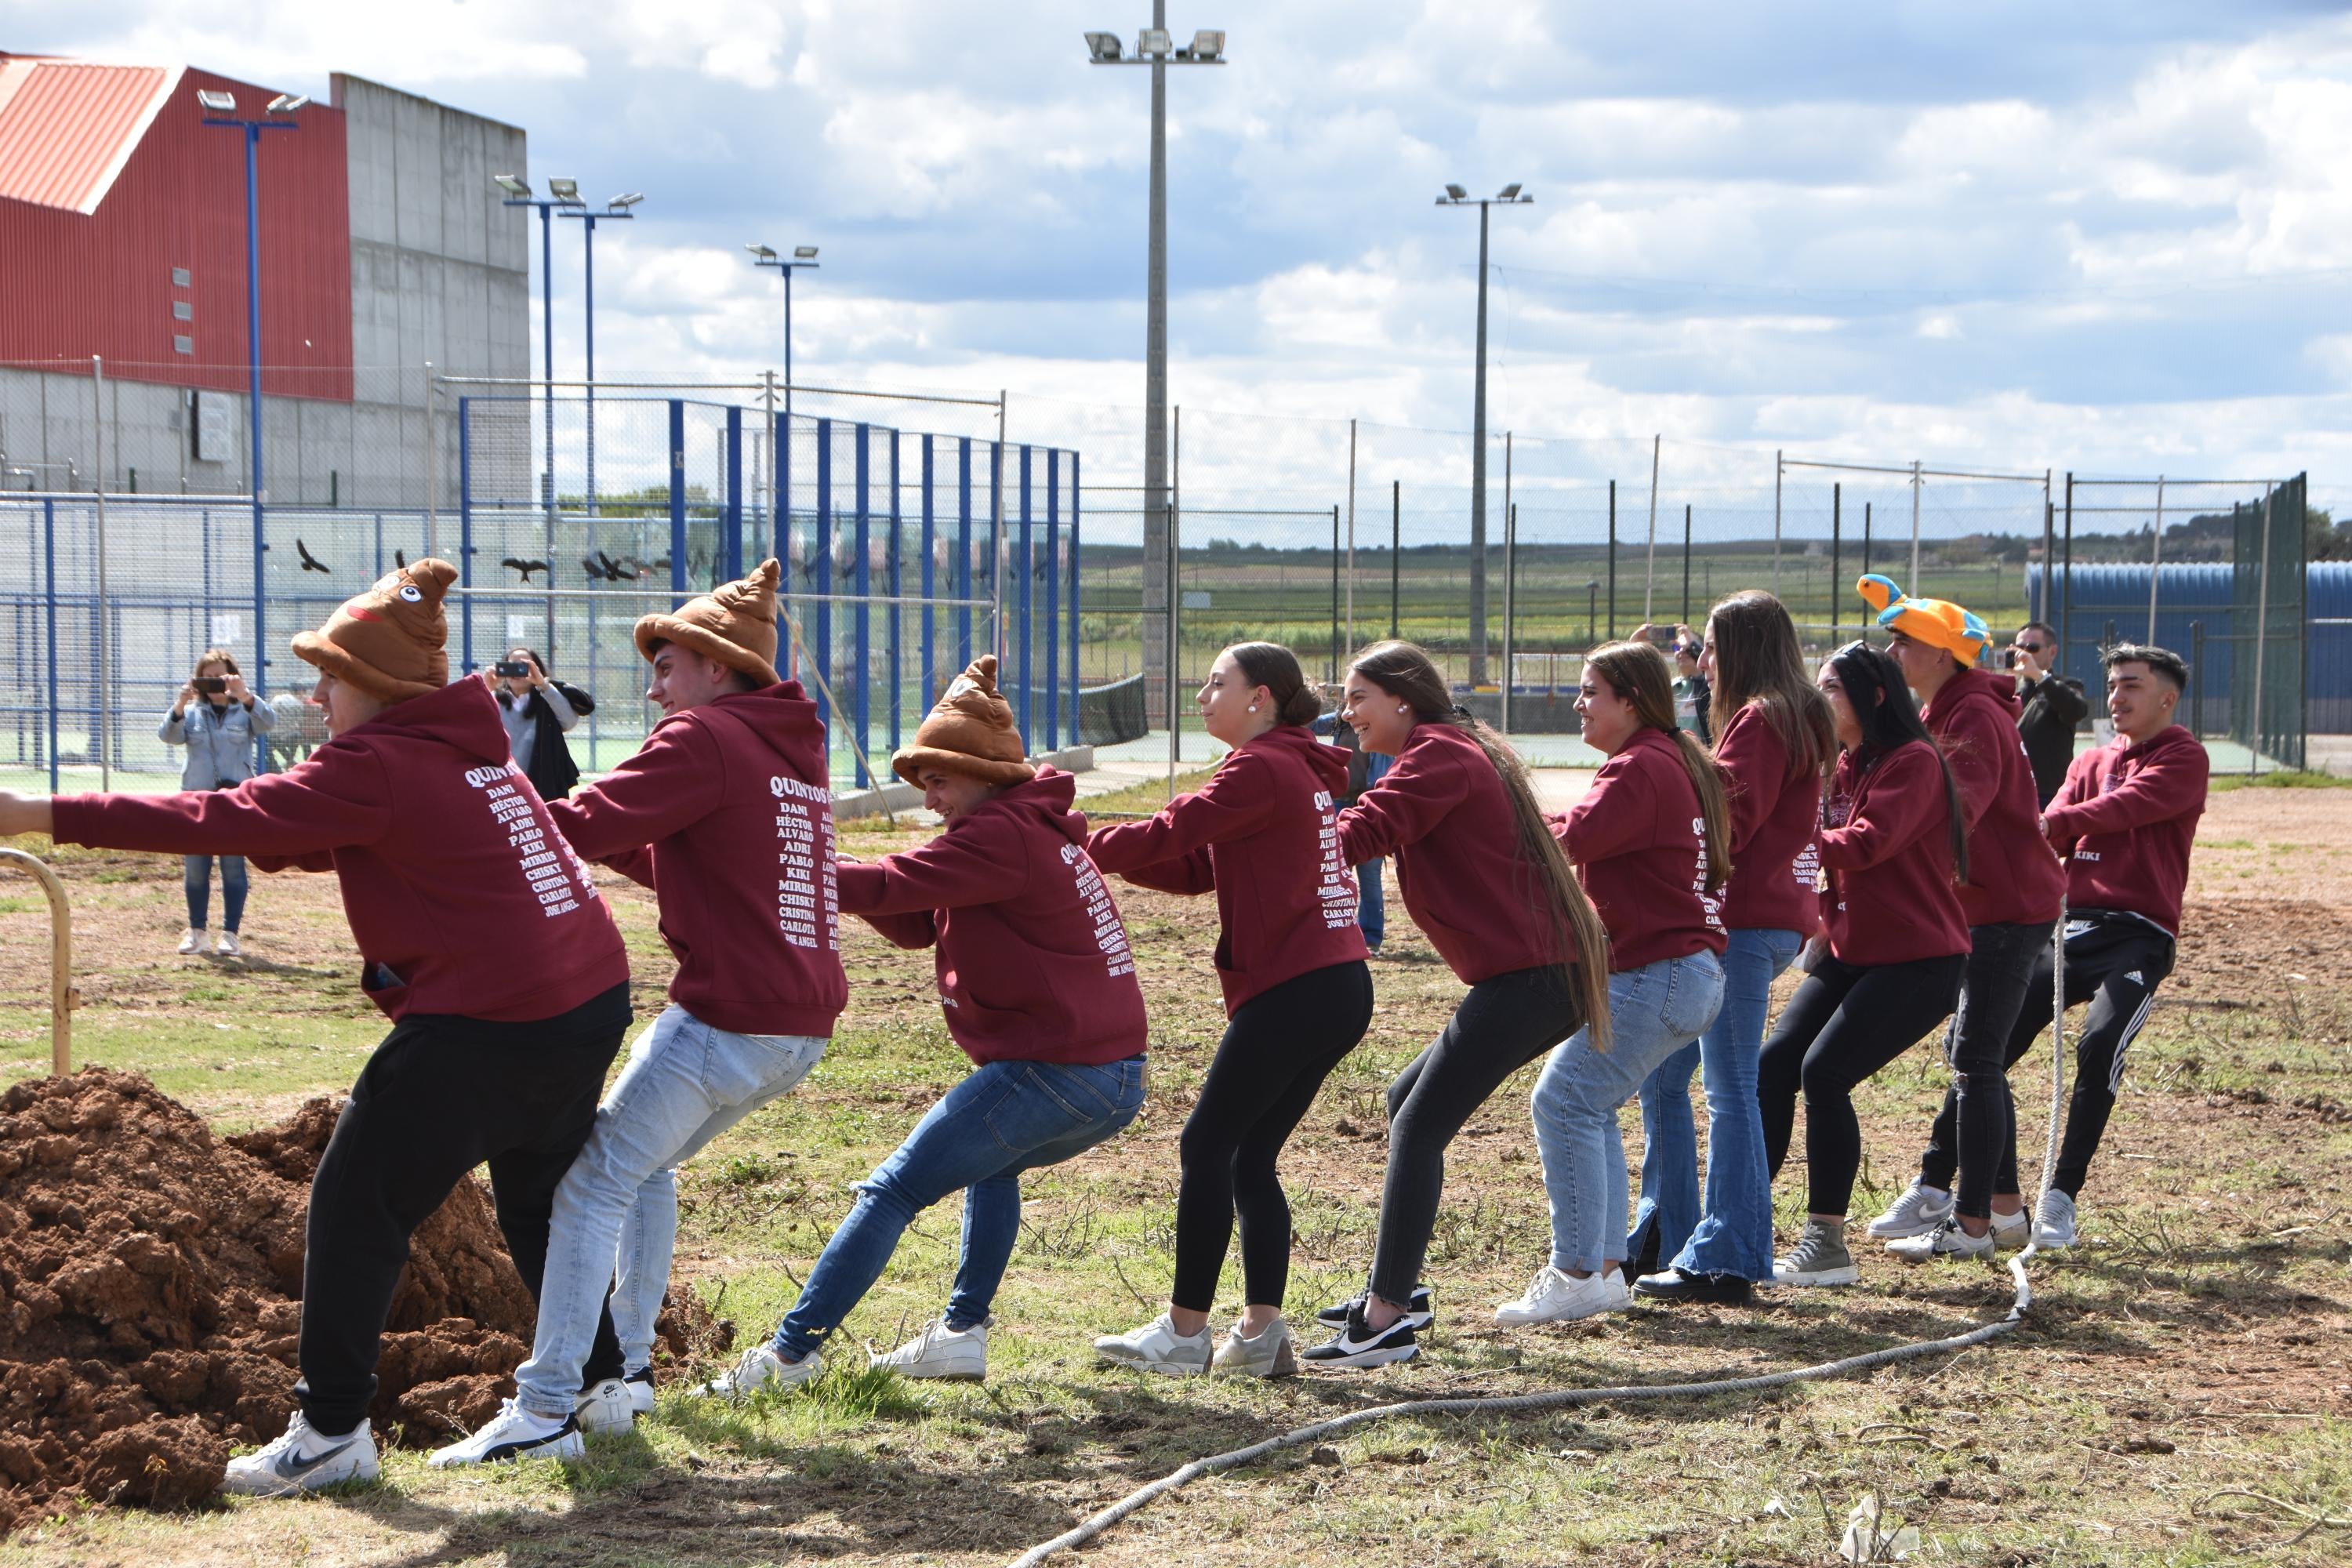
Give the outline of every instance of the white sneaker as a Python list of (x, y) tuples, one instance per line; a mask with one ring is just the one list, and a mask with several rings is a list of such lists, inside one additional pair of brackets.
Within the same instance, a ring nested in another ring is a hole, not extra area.
[(228, 1461), (221, 1490), (233, 1495), (258, 1497), (287, 1496), (353, 1481), (373, 1481), (379, 1478), (379, 1463), (368, 1420), (362, 1419), (352, 1432), (339, 1436), (323, 1436), (311, 1428), (303, 1414), (296, 1412), (283, 1435), (255, 1453)]
[(602, 1436), (631, 1431), (636, 1415), (630, 1384), (618, 1378), (603, 1380), (579, 1394), (573, 1416), (582, 1433)]
[(1255, 1338), (1244, 1336), (1238, 1322), (1221, 1341), (1212, 1363), (1213, 1373), (1222, 1375), (1243, 1375), (1267, 1378), (1294, 1376), (1299, 1372), (1295, 1342), (1286, 1322), (1278, 1318)]
[(1601, 1271), (1579, 1279), (1548, 1265), (1538, 1270), (1522, 1297), (1496, 1305), (1495, 1321), (1507, 1326), (1572, 1321), (1609, 1310), (1624, 1310), (1632, 1305), (1631, 1290), (1622, 1268), (1614, 1272)]
[(656, 1407), (656, 1388), (650, 1366), (625, 1373), (624, 1380), (630, 1398), (633, 1414), (640, 1416), (652, 1415)]
[(551, 1419), (523, 1411), (515, 1399), (505, 1399), (497, 1415), (466, 1439), (434, 1451), (427, 1460), (429, 1468), (448, 1468), (532, 1458), (578, 1459), (585, 1454), (580, 1423), (574, 1418)]
[(237, 933), (227, 930), (223, 930), (217, 936), (215, 955), (227, 957), (240, 956), (242, 952)]
[(1953, 1214), (1955, 1199), (1952, 1192), (1929, 1186), (1916, 1177), (1888, 1210), (1869, 1223), (1866, 1233), (1874, 1238), (1887, 1240), (1933, 1234)]
[(1955, 1218), (1947, 1220), (1941, 1227), (1926, 1235), (1899, 1238), (1887, 1244), (1887, 1251), (1906, 1261), (1918, 1263), (1942, 1257), (1990, 1258), (1997, 1244), (1990, 1229), (1981, 1237), (1969, 1237)]
[(1207, 1374), (1213, 1349), (1212, 1333), (1205, 1326), (1198, 1334), (1187, 1336), (1177, 1333), (1168, 1314), (1163, 1314), (1150, 1323), (1130, 1333), (1098, 1337), (1092, 1342), (1098, 1358), (1102, 1363), (1175, 1376), (1202, 1376)]
[(2073, 1247), (2078, 1243), (2077, 1213), (2074, 1200), (2063, 1192), (2053, 1189), (2043, 1193), (2038, 1205), (2032, 1232), (2033, 1242), (2041, 1251)]
[(207, 932), (204, 928), (191, 928), (186, 930), (176, 950), (180, 955), (198, 955), (207, 952)]
[(919, 1379), (982, 1380), (986, 1374), (987, 1321), (961, 1331), (951, 1330), (943, 1319), (928, 1323), (914, 1338), (891, 1352), (869, 1356), (870, 1366), (889, 1368), (904, 1377)]
[(1990, 1217), (1990, 1233), (1998, 1248), (2008, 1250), (2022, 1249), (2031, 1238), (2032, 1226), (2031, 1216), (2021, 1208), (2008, 1214), (1994, 1212)]
[(792, 1388), (813, 1381), (822, 1373), (822, 1354), (813, 1352), (799, 1362), (785, 1362), (769, 1343), (762, 1342), (744, 1351), (734, 1367), (709, 1383), (697, 1387), (693, 1392), (707, 1397), (740, 1399), (764, 1387)]

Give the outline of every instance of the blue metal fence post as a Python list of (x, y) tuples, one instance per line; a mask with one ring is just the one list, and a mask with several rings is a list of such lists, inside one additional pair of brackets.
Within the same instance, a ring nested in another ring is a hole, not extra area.
[(1045, 726), (1046, 750), (1059, 749), (1060, 679), (1059, 593), (1059, 449), (1048, 449), (1045, 545)]
[(959, 673), (973, 661), (973, 648), (971, 600), (974, 591), (972, 562), (972, 441), (969, 437), (959, 438), (958, 470), (958, 536), (956, 577), (958, 604), (957, 669)]
[(921, 485), (921, 591), (924, 603), (919, 654), (921, 675), (919, 689), (919, 710), (927, 711), (932, 700), (932, 687), (935, 678), (935, 489), (933, 437), (926, 434), (922, 438)]
[(48, 767), (50, 794), (59, 791), (58, 733), (60, 698), (58, 682), (58, 606), (55, 536), (55, 498), (44, 498), (44, 573), (47, 616), (47, 662)]
[(820, 417), (815, 422), (816, 445), (815, 511), (816, 635), (811, 654), (819, 679), (816, 694), (820, 721), (826, 726), (828, 752), (830, 749), (830, 726), (834, 718), (825, 692), (832, 677), (832, 480), (831, 419)]
[(1020, 637), (1017, 664), (1020, 684), (1018, 716), (1024, 752), (1033, 749), (1031, 698), (1032, 677), (1034, 552), (1032, 495), (1032, 447), (1024, 443), (1019, 455), (1019, 563), (1018, 615)]
[(1080, 505), (1079, 453), (1070, 452), (1070, 512), (1068, 534), (1069, 556), (1067, 605), (1069, 637), (1068, 681), (1070, 710), (1070, 744), (1084, 744), (1080, 731), (1081, 704), (1079, 590), (1080, 584)]
[(790, 425), (787, 416), (779, 414), (774, 420), (774, 429), (772, 436), (774, 462), (773, 552), (780, 563), (785, 592), (789, 595), (793, 564), (791, 551), (791, 499)]
[(725, 479), (727, 491), (724, 581), (734, 582), (744, 575), (742, 540), (744, 509), (742, 445), (742, 409), (730, 405), (726, 412), (727, 462)]
[(889, 709), (888, 730), (890, 745), (895, 752), (901, 741), (900, 713), (903, 679), (902, 649), (901, 564), (902, 521), (900, 494), (900, 434), (895, 427), (888, 432), (890, 478), (887, 590), (891, 602), (887, 613), (887, 657), (890, 673), (886, 689)]
[(683, 399), (668, 400), (668, 443), (669, 447), (668, 508), (670, 529), (670, 573), (674, 608), (687, 598), (688, 544), (685, 417)]
[[(457, 421), (459, 453), (459, 521), (460, 526), (459, 569), (462, 588), (471, 589), (474, 547), (472, 541), (473, 506), (472, 502), (470, 449), (470, 397), (461, 396), (458, 400)], [(464, 594), (460, 617), (462, 673), (470, 674), (475, 670), (473, 596), (469, 590)]]
[(874, 782), (866, 775), (863, 758), (870, 746), (871, 626), (870, 622), (870, 426), (861, 422), (856, 426), (856, 453), (854, 471), (856, 510), (854, 521), (856, 555), (853, 569), (853, 590), (858, 599), (854, 613), (854, 634), (856, 665), (855, 677), (854, 721), (859, 755), (856, 776), (861, 787)]

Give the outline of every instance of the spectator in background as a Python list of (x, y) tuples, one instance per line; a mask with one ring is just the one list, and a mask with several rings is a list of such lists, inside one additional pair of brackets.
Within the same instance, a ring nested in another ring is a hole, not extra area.
[[(1390, 755), (1363, 749), (1352, 726), (1339, 722), (1336, 712), (1317, 720), (1311, 728), (1318, 735), (1329, 737), (1349, 752), (1346, 786), (1335, 804), (1342, 810), (1349, 808), (1385, 776), (1396, 759)], [(1359, 921), (1364, 940), (1370, 952), (1379, 952), (1384, 937), (1384, 895), (1382, 884), (1383, 859), (1376, 858), (1353, 868), (1360, 885)]]
[[(276, 714), (247, 689), (233, 656), (222, 648), (209, 648), (199, 657), (191, 679), (180, 690), (157, 733), (165, 743), (187, 748), (182, 783), (184, 792), (227, 789), (255, 775), (256, 737), (269, 732)], [(183, 857), (188, 927), (176, 951), (183, 955), (205, 953), (211, 876), (217, 858), (224, 901), (224, 922), (215, 951), (220, 956), (238, 956), (242, 914), (248, 890), (247, 868), (242, 856), (197, 854)]]
[(1668, 632), (1645, 622), (1634, 630), (1630, 641), (1654, 643), (1671, 658), (1675, 674), (1672, 687), (1678, 729), (1696, 735), (1704, 743), (1713, 742), (1709, 723), (1712, 688), (1700, 668), (1701, 638), (1687, 624), (1677, 624)]
[(593, 711), (595, 700), (581, 689), (551, 679), (535, 649), (512, 647), (498, 666), (481, 675), (498, 700), (514, 761), (546, 801), (566, 798), (580, 779), (580, 773), (563, 737), (582, 717)]
[(2084, 685), (2053, 671), (2058, 660), (2057, 634), (2044, 623), (2032, 622), (2019, 630), (2009, 651), (2008, 665), (2014, 675), (2022, 709), (2017, 726), (2031, 764), (2039, 805), (2046, 807), (2063, 782), (2074, 756), (2076, 730), (2090, 710)]

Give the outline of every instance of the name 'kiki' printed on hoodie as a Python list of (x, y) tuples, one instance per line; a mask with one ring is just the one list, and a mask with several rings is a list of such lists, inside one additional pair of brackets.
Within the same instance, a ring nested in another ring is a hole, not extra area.
[(559, 837), (551, 840), (536, 818), (531, 801), (517, 790), (514, 780), (522, 776), (511, 763), (506, 768), (477, 767), (466, 771), (466, 783), (486, 792), (484, 797), (499, 825), (507, 830), (509, 845), (519, 852), (519, 866), (546, 918), (554, 918), (579, 909), (582, 889), (591, 900), (595, 896), (583, 869), (578, 867), (568, 845)]
[(788, 943), (800, 948), (838, 950), (838, 895), (835, 864), (835, 837), (828, 792), (801, 780), (777, 775), (770, 779), (771, 793), (776, 799), (776, 837), (781, 846), (778, 853), (777, 912), (779, 928)]
[(1133, 974), (1135, 966), (1125, 930), (1102, 875), (1082, 846), (1066, 843), (1059, 851), (1062, 861), (1074, 869), (1076, 890), (1086, 904), (1086, 914), (1094, 923), (1096, 942), (1107, 960), (1108, 977)]

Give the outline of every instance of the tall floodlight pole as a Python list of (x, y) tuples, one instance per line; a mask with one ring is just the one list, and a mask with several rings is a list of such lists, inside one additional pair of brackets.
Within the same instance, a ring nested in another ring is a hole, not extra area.
[[(592, 212), (583, 205), (564, 209), (562, 216), (583, 220), (585, 298), (585, 485), (587, 510), (593, 515), (598, 510), (595, 452), (593, 237), (597, 222), (607, 219), (634, 219), (634, 207), (644, 200), (642, 193), (632, 193), (611, 197), (605, 212)], [(560, 195), (567, 185), (576, 195), (576, 182), (551, 180), (551, 185)]]
[(785, 323), (784, 344), (785, 383), (783, 389), (787, 434), (791, 428), (793, 379), (792, 279), (796, 269), (817, 269), (819, 248), (814, 246), (796, 247), (791, 258), (782, 258), (774, 248), (752, 243), (745, 247), (754, 257), (756, 267), (775, 268), (782, 278), (785, 292)]
[(527, 182), (512, 174), (493, 175), (494, 183), (507, 194), (506, 206), (534, 208), (540, 213), (542, 226), (542, 268), (543, 419), (545, 467), (541, 479), (541, 503), (545, 513), (548, 559), (553, 560), (552, 521), (556, 507), (553, 468), (554, 463), (551, 268), (551, 217), (554, 212), (581, 205), (575, 180), (550, 178), (551, 197), (536, 198)]
[[(1153, 26), (1139, 33), (1135, 57), (1125, 57), (1118, 35), (1107, 32), (1085, 33), (1091, 63), (1097, 65), (1145, 65), (1151, 68), (1148, 239), (1143, 573), (1143, 608), (1147, 625), (1154, 612), (1171, 618), (1176, 607), (1171, 601), (1166, 340), (1166, 237), (1165, 68), (1169, 65), (1223, 65), (1226, 35), (1221, 30), (1197, 30), (1189, 47), (1178, 48), (1166, 26), (1164, 0), (1153, 0)], [(1154, 656), (1173, 639), (1147, 636), (1144, 640), (1147, 692), (1153, 687), (1155, 673), (1172, 682), (1174, 670), (1153, 671)], [(1171, 698), (1167, 720), (1172, 730), (1178, 719)]]
[[(280, 94), (271, 100), (260, 119), (236, 119), (236, 100), (231, 92), (205, 89), (196, 94), (205, 125), (239, 129), (245, 142), (248, 316), (250, 484), (252, 504), (255, 635), (255, 692), (257, 698), (268, 693), (268, 647), (264, 618), (266, 600), (265, 565), (262, 358), (258, 274), (257, 149), (260, 133), (268, 129), (296, 129), (299, 123), (291, 118), (310, 101), (306, 95)], [(256, 771), (267, 771), (267, 740), (255, 736)]]
[(1486, 350), (1489, 238), (1488, 208), (1496, 205), (1528, 205), (1533, 199), (1516, 183), (1505, 186), (1496, 197), (1472, 200), (1461, 184), (1449, 184), (1435, 204), (1441, 206), (1475, 206), (1479, 212), (1479, 240), (1471, 515), (1470, 639), (1469, 680), (1474, 688), (1484, 684), (1486, 674)]

